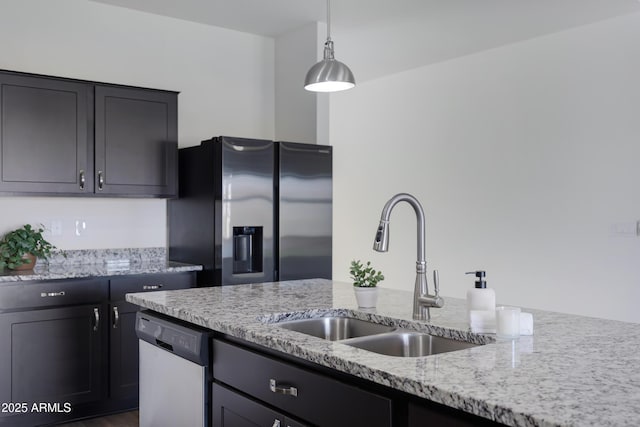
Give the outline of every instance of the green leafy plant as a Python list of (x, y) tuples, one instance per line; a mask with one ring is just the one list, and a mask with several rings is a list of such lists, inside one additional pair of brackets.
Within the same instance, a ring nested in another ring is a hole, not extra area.
[(350, 267), (351, 278), (355, 287), (376, 287), (378, 283), (385, 279), (381, 271), (377, 271), (371, 267), (370, 261), (367, 261), (366, 265), (363, 265), (360, 260), (352, 260)]
[(0, 269), (8, 268), (13, 269), (21, 265), (29, 263), (29, 260), (22, 258), (26, 254), (31, 254), (42, 259), (46, 259), (51, 255), (51, 251), (57, 248), (42, 237), (43, 228), (33, 228), (28, 223), (22, 227), (7, 233), (0, 241)]

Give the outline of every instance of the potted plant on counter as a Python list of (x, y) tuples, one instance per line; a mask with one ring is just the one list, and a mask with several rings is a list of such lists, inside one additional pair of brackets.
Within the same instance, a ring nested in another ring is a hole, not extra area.
[(37, 258), (47, 259), (50, 255), (52, 250), (57, 248), (43, 238), (44, 228), (33, 228), (28, 223), (22, 227), (7, 233), (0, 241), (0, 270), (7, 268), (13, 270), (30, 270), (34, 268)]
[(350, 276), (353, 281), (354, 289), (358, 306), (361, 308), (375, 308), (377, 303), (378, 291), (377, 284), (384, 279), (384, 277), (381, 271), (377, 271), (371, 267), (371, 263), (367, 261), (366, 265), (363, 265), (360, 260), (352, 260), (350, 267)]

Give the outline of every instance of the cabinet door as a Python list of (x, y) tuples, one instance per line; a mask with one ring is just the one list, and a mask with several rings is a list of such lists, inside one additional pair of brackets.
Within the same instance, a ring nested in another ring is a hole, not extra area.
[(110, 195), (175, 196), (177, 191), (177, 94), (166, 92), (132, 88), (101, 86), (95, 87), (95, 176), (96, 194)]
[(110, 336), (110, 396), (117, 399), (124, 398), (138, 398), (139, 374), (138, 339), (135, 332), (135, 324), (136, 314), (138, 307), (125, 302), (111, 303)]
[(43, 402), (76, 404), (100, 400), (104, 395), (103, 382), (104, 321), (104, 305), (98, 304), (0, 314), (0, 379), (0, 402), (26, 402), (30, 404)]
[(285, 418), (283, 415), (271, 410), (255, 401), (244, 397), (228, 389), (217, 384), (213, 384), (212, 389), (212, 427), (284, 427)]
[(92, 92), (89, 85), (84, 83), (7, 73), (0, 73), (0, 191), (22, 193), (93, 193), (93, 137), (88, 125), (92, 117)]

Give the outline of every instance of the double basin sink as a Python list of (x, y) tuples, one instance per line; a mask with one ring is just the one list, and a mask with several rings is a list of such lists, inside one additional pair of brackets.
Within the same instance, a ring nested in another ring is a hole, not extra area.
[(277, 324), (282, 328), (333, 341), (337, 341), (350, 346), (390, 356), (403, 357), (419, 357), (460, 350), (477, 346), (477, 344), (436, 336), (431, 334), (403, 329), (344, 316), (332, 316), (281, 322)]

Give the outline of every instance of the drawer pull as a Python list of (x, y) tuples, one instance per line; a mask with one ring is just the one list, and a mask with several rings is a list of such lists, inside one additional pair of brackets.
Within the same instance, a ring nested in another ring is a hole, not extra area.
[(157, 284), (159, 285), (143, 285), (143, 290), (155, 290), (160, 289), (164, 286), (161, 284)]
[(99, 310), (98, 308), (94, 308), (94, 317), (95, 321), (93, 329), (94, 333), (96, 331), (98, 331), (100, 320)]
[(281, 427), (281, 423), (280, 420), (276, 419), (275, 419), (273, 424), (272, 427)]
[(290, 395), (296, 397), (297, 397), (298, 393), (298, 391), (296, 387), (290, 386), (278, 386), (276, 380), (274, 379), (270, 379), (269, 384), (270, 389), (272, 392), (281, 394), (286, 395)]
[(39, 295), (42, 297), (54, 297), (65, 296), (65, 291), (60, 291), (58, 292), (43, 292)]

